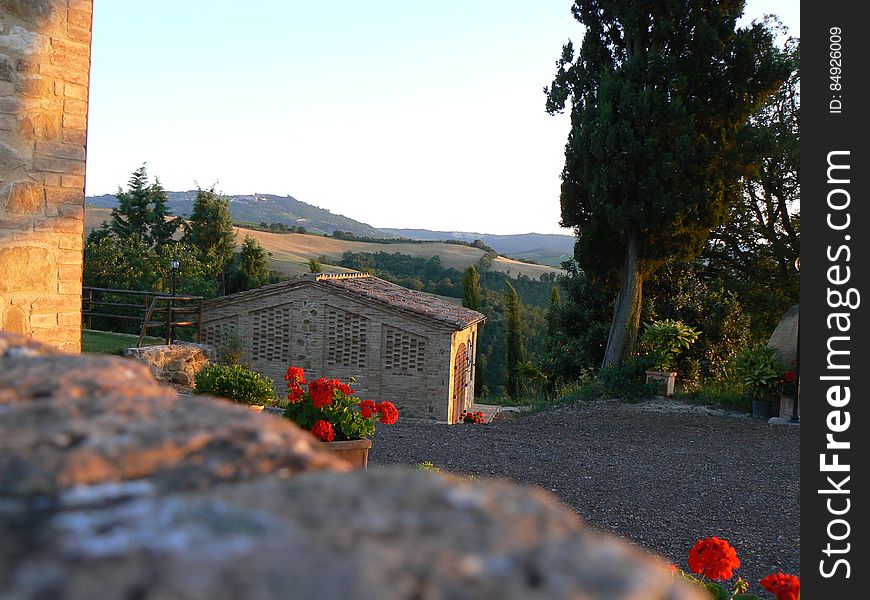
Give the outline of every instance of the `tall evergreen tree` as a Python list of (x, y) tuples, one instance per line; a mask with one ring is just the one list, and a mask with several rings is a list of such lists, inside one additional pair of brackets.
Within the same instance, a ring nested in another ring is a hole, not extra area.
[(781, 52), (773, 46), (773, 33), (763, 22), (737, 29), (745, 2), (716, 2), (712, 0), (575, 0), (571, 12), (587, 28), (577, 57), (570, 41), (564, 46), (553, 85), (546, 89), (548, 113), (561, 112), (571, 100), (571, 129), (566, 147), (561, 192), (562, 225), (576, 229), (575, 257), (582, 268), (601, 284), (618, 290), (603, 365), (618, 364), (634, 351), (639, 326), (644, 279), (667, 261), (698, 255), (710, 231), (723, 221), (740, 196), (739, 178), (749, 159), (737, 146), (737, 133), (748, 118), (784, 80), (788, 71)]
[(185, 235), (184, 241), (198, 248), (204, 261), (212, 265), (212, 269), (217, 271), (217, 280), (219, 284), (219, 294), (226, 294), (226, 271), (228, 264), (232, 259), (235, 248), (235, 236), (228, 201), (215, 192), (214, 187), (207, 190), (199, 189), (195, 198), (188, 231)]
[(268, 280), (270, 269), (268, 254), (254, 237), (246, 236), (243, 242), (238, 258), (238, 266), (235, 276), (235, 291), (243, 291), (263, 286)]
[(462, 278), (463, 294), (463, 306), (473, 310), (479, 311), (481, 305), (482, 291), (480, 283), (480, 276), (473, 264), (465, 270)]
[(149, 187), (149, 201), (150, 209), (148, 217), (149, 235), (151, 242), (156, 245), (171, 243), (173, 237), (179, 228), (181, 223), (179, 218), (173, 216), (167, 205), (168, 197), (165, 191), (157, 178), (155, 178), (155, 182)]
[(128, 187), (126, 192), (119, 187), (116, 195), (119, 205), (111, 210), (111, 231), (120, 238), (127, 238), (137, 235), (144, 239), (148, 237), (149, 213), (150, 213), (149, 204), (151, 197), (146, 168), (144, 164), (131, 175), (128, 183)]
[(519, 390), (519, 376), (518, 367), (523, 360), (525, 353), (522, 338), (522, 307), (521, 302), (513, 285), (508, 282), (505, 294), (505, 315), (507, 323), (507, 375), (506, 392), (510, 398), (516, 398)]

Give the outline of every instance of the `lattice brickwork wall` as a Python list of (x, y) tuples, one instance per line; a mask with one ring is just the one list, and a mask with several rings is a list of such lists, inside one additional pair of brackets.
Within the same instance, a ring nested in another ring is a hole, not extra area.
[(224, 319), (203, 323), (202, 330), (202, 342), (217, 348), (226, 341), (230, 333), (239, 331), (239, 318), (237, 314)]
[(368, 321), (365, 316), (336, 308), (332, 306), (327, 306), (325, 334), (326, 338), (326, 367), (344, 367), (365, 370), (367, 366), (368, 338)]
[(383, 329), (383, 368), (386, 373), (398, 375), (417, 374), (424, 373), (426, 358), (426, 338), (412, 334), (397, 328), (385, 325)]
[(293, 308), (293, 303), (286, 303), (251, 312), (252, 360), (256, 361), (277, 362), (286, 362), (292, 354), (292, 331), (293, 321), (291, 312)]
[(0, 329), (28, 335), (68, 351), (79, 351), (81, 330), (81, 292), (86, 144), (92, 0), (3, 0), (0, 4)]

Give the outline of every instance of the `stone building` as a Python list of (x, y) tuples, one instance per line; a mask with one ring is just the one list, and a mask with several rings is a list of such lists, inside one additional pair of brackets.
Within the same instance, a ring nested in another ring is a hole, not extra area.
[(0, 329), (24, 334), (70, 352), (80, 350), (85, 160), (89, 81), (92, 0), (5, 0), (0, 3)]
[(473, 387), (478, 325), (485, 319), (484, 315), (434, 296), (407, 289), (372, 276), (360, 274), (317, 274), (211, 300), (203, 308), (203, 342), (220, 347), (232, 330), (243, 343), (244, 360), (256, 370), (275, 379), (278, 394), (284, 392), (283, 375), (290, 364), (305, 368), (309, 380), (320, 377), (346, 379), (356, 377), (355, 388), (360, 398), (393, 401), (403, 415), (457, 422), (463, 410), (472, 405), (474, 394)]

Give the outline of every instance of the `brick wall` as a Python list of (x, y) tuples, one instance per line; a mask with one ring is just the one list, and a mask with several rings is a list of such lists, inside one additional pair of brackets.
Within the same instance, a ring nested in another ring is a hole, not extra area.
[(80, 351), (81, 293), (86, 139), (90, 53), (92, 0), (0, 0), (0, 329), (25, 334), (64, 350)]
[[(203, 342), (219, 346), (224, 332), (231, 328), (237, 332), (244, 345), (244, 360), (259, 372), (275, 379), (277, 393), (285, 393), (283, 376), (290, 364), (303, 367), (310, 380), (320, 377), (347, 379), (353, 375), (358, 380), (354, 387), (362, 399), (394, 401), (402, 415), (448, 421), (450, 408), (453, 331), (385, 308), (330, 292), (314, 283), (303, 282), (296, 285), (250, 292), (206, 303), (203, 312)], [(354, 345), (356, 339), (357, 350), (348, 354), (342, 350)], [(470, 330), (455, 339), (465, 341)], [(364, 330), (364, 350), (360, 343)]]

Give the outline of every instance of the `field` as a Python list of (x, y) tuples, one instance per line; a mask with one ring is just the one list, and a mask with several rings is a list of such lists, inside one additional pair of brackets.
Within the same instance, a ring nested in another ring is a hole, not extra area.
[[(382, 244), (341, 240), (313, 235), (272, 233), (236, 228), (237, 240), (240, 244), (246, 235), (254, 237), (270, 253), (274, 269), (290, 275), (296, 275), (308, 272), (308, 260), (322, 256), (337, 260), (347, 251), (358, 253), (374, 253), (381, 252), (406, 254), (411, 256), (428, 258), (437, 255), (441, 257), (442, 264), (446, 267), (462, 270), (473, 264), (477, 264), (484, 251), (473, 247), (441, 243), (409, 244)], [(562, 273), (561, 269), (543, 265), (533, 265), (503, 257), (498, 257), (492, 261), (491, 270), (508, 273), (512, 276), (523, 274), (536, 280), (544, 273)], [(85, 213), (85, 234), (98, 227), (101, 223), (109, 219), (110, 209), (87, 206)], [(325, 270), (335, 272), (348, 271), (339, 267), (324, 266)]]

